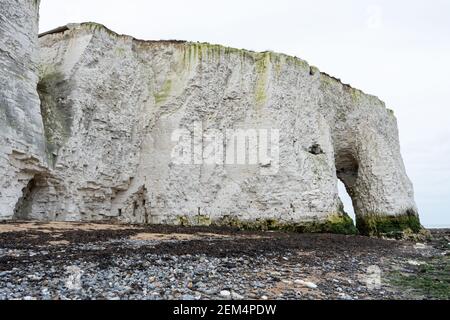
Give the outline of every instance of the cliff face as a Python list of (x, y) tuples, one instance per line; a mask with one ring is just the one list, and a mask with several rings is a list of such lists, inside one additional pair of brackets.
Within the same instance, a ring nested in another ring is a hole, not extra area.
[(33, 0), (2, 0), (0, 11), (0, 130), (0, 219), (11, 219), (14, 215), (17, 204), (28, 184), (36, 173), (45, 172), (45, 143), (42, 119), (40, 112), (40, 103), (36, 88), (38, 81), (37, 68), (38, 52), (38, 13), (39, 1)]
[[(58, 213), (70, 213), (73, 219), (96, 219), (113, 218), (129, 222), (208, 224), (212, 222), (241, 224), (265, 223), (288, 224), (306, 221), (344, 220), (337, 192), (332, 142), (329, 127), (317, 111), (319, 75), (311, 76), (307, 62), (286, 56), (269, 53), (254, 53), (205, 44), (174, 42), (145, 42), (117, 35), (96, 24), (71, 25), (70, 30), (40, 37), (42, 70), (40, 87), (53, 88), (40, 95), (46, 114), (61, 113), (48, 121), (62, 129), (52, 137), (58, 153), (55, 163), (55, 175), (62, 177), (65, 198), (57, 198), (51, 206), (46, 199), (47, 189), (40, 190), (32, 216), (42, 211), (38, 204), (44, 204), (52, 217)], [(250, 140), (274, 141), (273, 148), (253, 162), (247, 161), (247, 165), (223, 158), (218, 161), (201, 146), (212, 132), (223, 138), (220, 144), (229, 157), (231, 141), (239, 129), (246, 131)], [(186, 137), (175, 137), (189, 155), (182, 159), (173, 156), (178, 144), (172, 139), (177, 132), (186, 133)], [(309, 149), (317, 143), (324, 152), (313, 154)], [(63, 99), (64, 105), (53, 103)]]
[(401, 155), (397, 122), (392, 110), (386, 109), (384, 103), (377, 98), (353, 89), (326, 75), (321, 75), (319, 110), (329, 124), (332, 132), (337, 176), (345, 185), (352, 199), (360, 232), (367, 234), (391, 232), (397, 229), (410, 228), (414, 230), (420, 230), (420, 224), (414, 200), (414, 194), (412, 184), (407, 176)]
[[(270, 52), (258, 53), (206, 44), (171, 41), (142, 41), (116, 34), (100, 25), (87, 23), (70, 25), (40, 36), (40, 62), (38, 87), (43, 126), (39, 127), (46, 140), (31, 143), (49, 161), (48, 173), (33, 172), (19, 200), (14, 203), (18, 217), (45, 220), (115, 220), (124, 222), (199, 225), (220, 224), (256, 228), (284, 228), (301, 231), (353, 232), (353, 224), (343, 211), (337, 188), (338, 177), (345, 183), (354, 202), (360, 231), (369, 235), (412, 228), (416, 232), (420, 227), (411, 184), (406, 175), (400, 153), (395, 116), (378, 99), (342, 84), (299, 59)], [(34, 108), (40, 104), (31, 99)]]
[[(420, 228), (411, 185), (406, 175), (400, 153), (395, 116), (378, 99), (342, 84), (299, 59), (275, 53), (257, 53), (206, 44), (182, 42), (147, 42), (116, 34), (98, 24), (72, 25), (41, 37), (41, 98), (47, 126), (52, 128), (48, 136), (55, 154), (54, 173), (62, 181), (50, 187), (63, 190), (62, 194), (50, 201), (47, 188), (36, 189), (30, 215), (38, 218), (55, 217), (87, 220), (109, 218), (132, 222), (199, 224), (222, 223), (236, 225), (326, 230), (351, 229), (348, 218), (343, 213), (337, 190), (337, 178), (344, 182), (354, 202), (360, 229), (367, 233), (377, 232), (379, 228), (404, 227)], [(241, 128), (248, 137), (246, 164), (230, 160), (235, 136)], [(223, 150), (223, 159), (210, 150)], [(257, 152), (251, 148), (252, 141), (257, 141)], [(181, 150), (183, 157), (173, 155)], [(258, 155), (252, 159), (252, 150)]]

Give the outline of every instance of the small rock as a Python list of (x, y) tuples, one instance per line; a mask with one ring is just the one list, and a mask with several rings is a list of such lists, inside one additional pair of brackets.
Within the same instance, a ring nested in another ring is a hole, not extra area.
[(318, 287), (317, 285), (311, 282), (307, 281), (299, 280), (295, 280), (294, 283), (300, 285), (307, 287), (311, 289), (317, 289)]
[(419, 261), (413, 260), (409, 260), (406, 262), (410, 265), (415, 266), (419, 266), (424, 264), (424, 263)]
[(306, 282), (305, 284), (308, 288), (313, 289), (317, 289), (318, 287), (317, 285), (311, 282)]
[(28, 275), (28, 279), (32, 280), (33, 281), (37, 281), (42, 280), (42, 277), (41, 277), (37, 275)]
[(231, 294), (231, 298), (234, 300), (243, 300), (244, 298), (243, 296), (235, 292), (232, 292)]
[(33, 300), (37, 300), (35, 297), (27, 296), (22, 299), (24, 300), (30, 301)]
[(340, 299), (347, 300), (353, 300), (353, 298), (349, 295), (344, 293), (340, 293), (339, 296)]
[(229, 298), (231, 296), (231, 292), (227, 290), (222, 290), (220, 293), (221, 296), (227, 298)]
[(202, 289), (202, 292), (207, 295), (215, 295), (217, 292), (217, 290), (215, 289)]

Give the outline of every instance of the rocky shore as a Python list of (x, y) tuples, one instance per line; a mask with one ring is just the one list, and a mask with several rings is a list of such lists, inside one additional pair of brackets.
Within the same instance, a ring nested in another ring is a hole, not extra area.
[(53, 299), (176, 299), (193, 300), (216, 299), (254, 299), (258, 300), (327, 299), (357, 300), (364, 299), (450, 299), (450, 230), (432, 230), (430, 239), (421, 243), (378, 239), (365, 237), (324, 234), (305, 234), (274, 232), (254, 232), (220, 228), (189, 228), (162, 226), (128, 226), (112, 224), (74, 223), (27, 223), (0, 223), (0, 299), (48, 300)]

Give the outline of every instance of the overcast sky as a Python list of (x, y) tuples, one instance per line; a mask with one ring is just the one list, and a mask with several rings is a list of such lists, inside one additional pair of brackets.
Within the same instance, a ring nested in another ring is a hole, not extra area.
[[(72, 22), (94, 21), (104, 24), (112, 30), (144, 39), (176, 39), (215, 43), (258, 51), (271, 50), (297, 56), (359, 89), (378, 96), (395, 112), (399, 122), (402, 151), (408, 173), (415, 186), (416, 198), (423, 223), (427, 226), (450, 226), (450, 126), (450, 80), (450, 0), (419, 1), (415, 0), (379, 1), (345, 0), (316, 0), (312, 1), (288, 0), (265, 1), (261, 0), (158, 0), (79, 0), (75, 1), (41, 0), (40, 32)], [(346, 208), (351, 209), (347, 199)]]

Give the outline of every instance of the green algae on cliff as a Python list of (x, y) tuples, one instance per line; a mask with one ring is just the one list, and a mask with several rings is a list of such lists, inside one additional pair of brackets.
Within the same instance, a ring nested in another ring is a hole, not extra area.
[(299, 233), (328, 233), (352, 235), (357, 234), (357, 230), (352, 219), (346, 214), (338, 213), (340, 214), (332, 214), (324, 220), (316, 220), (300, 222), (294, 222), (280, 221), (276, 219), (257, 219), (253, 221), (247, 220), (243, 220), (235, 216), (230, 215), (226, 215), (218, 219), (214, 219), (205, 215), (196, 215), (192, 216), (182, 215), (176, 217), (173, 224), (186, 227), (201, 226), (206, 226), (229, 227), (245, 231), (281, 231)]
[(359, 232), (364, 235), (373, 236), (401, 237), (404, 232), (408, 232), (419, 233), (423, 228), (417, 215), (411, 212), (396, 216), (374, 214), (364, 215), (357, 215), (356, 222)]
[(260, 57), (256, 61), (255, 65), (257, 80), (255, 87), (255, 99), (258, 106), (265, 103), (267, 99), (267, 86), (269, 78), (269, 74), (271, 66), (271, 61), (270, 52), (265, 52), (267, 53), (262, 53)]
[(41, 77), (37, 87), (41, 103), (41, 113), (44, 127), (46, 142), (46, 149), (48, 160), (52, 163), (54, 162), (54, 158), (63, 144), (69, 139), (71, 133), (72, 113), (71, 107), (69, 101), (61, 98), (68, 96), (68, 91), (71, 90), (69, 85), (65, 79), (63, 74), (56, 71), (45, 72)]
[(160, 91), (156, 92), (154, 95), (155, 101), (157, 105), (164, 103), (170, 95), (170, 94), (172, 87), (172, 81), (173, 80), (169, 79), (165, 81)]
[(318, 220), (299, 222), (292, 222), (280, 221), (276, 219), (257, 219), (254, 221), (244, 221), (232, 216), (225, 216), (217, 221), (213, 222), (214, 225), (232, 227), (243, 230), (266, 231), (283, 231), (301, 233), (320, 233), (353, 234), (357, 233), (353, 220), (346, 214), (332, 214), (324, 220)]

